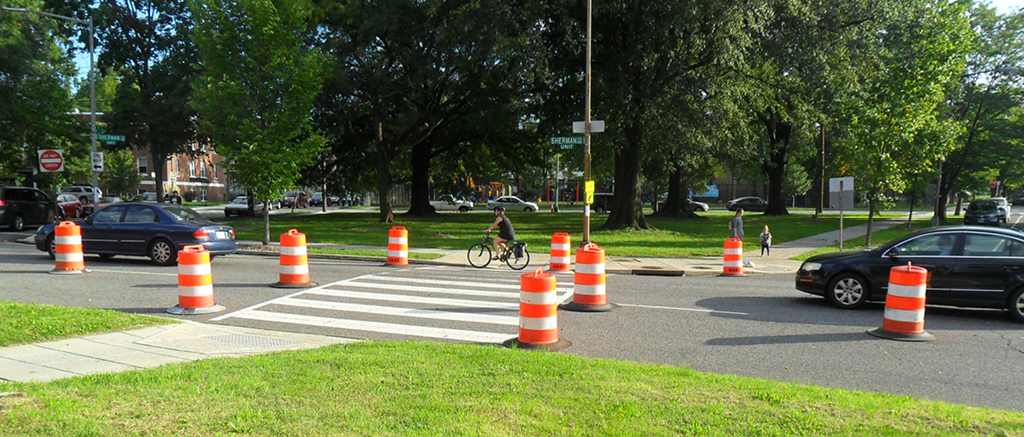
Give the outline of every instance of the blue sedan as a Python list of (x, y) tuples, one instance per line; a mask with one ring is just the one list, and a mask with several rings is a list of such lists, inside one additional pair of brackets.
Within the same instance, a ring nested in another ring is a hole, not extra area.
[[(98, 254), (101, 258), (108, 259), (116, 255), (147, 256), (158, 265), (174, 265), (177, 261), (177, 252), (186, 246), (200, 245), (210, 252), (211, 256), (233, 254), (236, 250), (233, 228), (212, 222), (190, 208), (168, 204), (134, 203), (117, 203), (97, 211), (79, 223), (81, 229), (83, 253)], [(51, 259), (55, 258), (54, 225), (49, 224), (39, 228), (35, 238), (35, 244), (38, 250), (48, 252)]]

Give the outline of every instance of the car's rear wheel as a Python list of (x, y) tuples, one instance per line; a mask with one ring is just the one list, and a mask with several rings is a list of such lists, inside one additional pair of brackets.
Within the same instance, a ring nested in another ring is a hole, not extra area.
[(80, 208), (76, 208), (74, 212), (74, 217), (77, 218), (81, 218), (82, 216), (82, 209)]
[(148, 252), (149, 256), (153, 262), (159, 265), (164, 266), (174, 265), (176, 262), (177, 253), (173, 244), (168, 240), (161, 238), (155, 240), (150, 244)]
[(524, 210), (524, 212), (533, 212), (533, 209), (529, 207), (526, 207)]
[(852, 273), (841, 273), (832, 280), (826, 290), (826, 296), (830, 303), (838, 308), (849, 309), (856, 309), (862, 307), (866, 302), (869, 295), (869, 286), (862, 276)]
[(23, 230), (25, 225), (24, 218), (20, 215), (16, 215), (13, 220), (11, 226), (14, 231), (21, 231)]
[(464, 206), (462, 206), (457, 210), (461, 213), (465, 213), (469, 211), (468, 207)]
[(1011, 296), (1008, 303), (1007, 308), (1009, 311), (1012, 318), (1018, 322), (1024, 323), (1024, 286), (1018, 288)]
[(47, 236), (45, 242), (45, 247), (47, 247), (47, 252), (51, 260), (55, 260), (55, 239), (52, 233), (51, 235)]

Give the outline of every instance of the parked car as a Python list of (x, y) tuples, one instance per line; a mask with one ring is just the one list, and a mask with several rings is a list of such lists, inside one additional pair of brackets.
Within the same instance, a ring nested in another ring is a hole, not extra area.
[(98, 206), (91, 203), (91, 198), (88, 203), (83, 204), (83, 214), (88, 215), (105, 207), (114, 204), (123, 202), (122, 198), (116, 197), (100, 197)]
[(763, 212), (767, 210), (767, 201), (758, 197), (750, 196), (748, 197), (742, 197), (730, 200), (726, 204), (726, 208), (730, 211), (735, 211), (740, 208), (744, 209), (746, 211), (750, 211)]
[[(707, 212), (710, 210), (710, 206), (706, 203), (695, 201), (690, 198), (685, 199), (689, 208), (694, 212)], [(666, 200), (662, 200), (658, 202), (658, 209), (659, 211), (666, 205)]]
[(1011, 207), (1009, 203), (1006, 198), (1002, 197), (993, 197), (988, 200), (995, 202), (1000, 211), (1000, 215), (1002, 223), (1007, 223), (1009, 216), (1011, 212)]
[(281, 202), (282, 206), (288, 208), (305, 208), (309, 206), (309, 201), (307, 196), (305, 192), (298, 191), (300, 192), (287, 192), (284, 198)]
[(1006, 308), (1015, 320), (1024, 323), (1024, 232), (1013, 229), (962, 226), (935, 228), (916, 233), (874, 249), (863, 251), (838, 252), (811, 257), (802, 264), (795, 277), (796, 289), (808, 293), (823, 296), (835, 307), (853, 309), (861, 307), (868, 301), (885, 301), (891, 267), (911, 265), (928, 269), (927, 304), (987, 308)]
[[(249, 215), (248, 199), (247, 196), (238, 196), (223, 208), (225, 217), (230, 217), (233, 215), (240, 217)], [(254, 209), (262, 210), (262, 206), (255, 204)]]
[(154, 192), (143, 192), (145, 193), (140, 193), (132, 197), (129, 201), (132, 202), (157, 203), (157, 194)]
[(37, 189), (29, 187), (22, 187), (0, 186), (0, 225), (7, 226), (10, 230), (21, 231), (25, 226), (52, 223), (57, 216), (57, 202), (45, 193)]
[[(74, 194), (82, 204), (91, 203), (94, 199), (94, 188), (90, 185), (74, 184), (74, 185), (61, 188), (60, 193)], [(102, 190), (95, 188), (96, 196), (103, 196)]]
[[(315, 192), (309, 199), (309, 204), (312, 206), (319, 206), (323, 205), (325, 197), (322, 192)], [(339, 196), (331, 195), (327, 195), (326, 198), (327, 206), (341, 205), (341, 200)]]
[(596, 213), (610, 212), (613, 198), (613, 193), (594, 193), (594, 198), (591, 207)]
[(56, 201), (59, 207), (58, 214), (63, 218), (70, 217), (79, 218), (84, 217), (83, 206), (77, 196), (73, 194), (65, 193), (67, 194), (59, 194), (56, 199)]
[[(232, 254), (236, 251), (236, 243), (233, 229), (229, 226), (212, 222), (192, 209), (178, 205), (142, 203), (118, 203), (106, 207), (89, 216), (80, 223), (83, 253), (97, 254), (106, 259), (119, 255), (138, 256), (147, 256), (158, 265), (176, 265), (178, 251), (186, 246), (201, 245), (213, 256)], [(48, 224), (39, 228), (35, 236), (35, 245), (38, 250), (47, 252), (51, 259), (55, 258), (54, 224)]]
[(488, 208), (493, 210), (499, 206), (505, 207), (506, 211), (513, 211), (536, 212), (538, 209), (538, 204), (524, 201), (517, 197), (513, 196), (502, 196), (488, 202)]
[(977, 224), (989, 224), (997, 226), (1004, 221), (1003, 215), (999, 208), (997, 203), (989, 199), (974, 200), (969, 204), (964, 215), (964, 225)]
[(440, 199), (429, 202), (432, 207), (434, 207), (435, 211), (451, 211), (466, 212), (474, 210), (474, 203), (454, 198), (454, 195), (448, 194), (440, 197)]

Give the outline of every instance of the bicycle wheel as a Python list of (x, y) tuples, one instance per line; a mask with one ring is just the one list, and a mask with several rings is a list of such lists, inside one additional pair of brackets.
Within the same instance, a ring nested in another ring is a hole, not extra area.
[(468, 260), (471, 265), (478, 268), (484, 268), (491, 262), (492, 254), (490, 247), (479, 243), (477, 243), (470, 247), (467, 253)]
[(506, 263), (511, 269), (516, 270), (521, 270), (527, 267), (529, 263), (530, 259), (530, 255), (527, 249), (524, 247), (522, 248), (523, 256), (521, 257), (515, 255), (515, 250), (510, 251), (506, 259)]

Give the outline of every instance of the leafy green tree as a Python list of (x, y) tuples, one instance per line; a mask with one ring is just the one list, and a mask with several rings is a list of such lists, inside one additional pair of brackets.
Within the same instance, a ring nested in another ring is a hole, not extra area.
[(282, 190), (293, 187), (302, 168), (306, 167), (326, 143), (324, 138), (312, 132), (310, 116), (314, 99), (320, 91), (324, 73), (322, 55), (304, 43), (312, 5), (306, 0), (243, 0), (229, 3), (216, 0), (193, 0), (188, 4), (196, 22), (193, 38), (200, 51), (203, 71), (195, 86), (194, 106), (199, 113), (202, 132), (210, 137), (220, 154), (224, 155), (233, 174), (256, 198), (264, 200), (264, 244), (270, 244), (268, 200), (276, 197)]
[[(64, 149), (67, 161), (88, 160), (87, 124), (67, 115), (72, 106), (69, 86), (74, 70), (70, 56), (61, 48), (76, 31), (76, 24), (35, 14), (0, 11), (0, 177), (19, 179), (26, 176), (31, 177), (30, 169), (36, 166), (36, 150), (44, 148)], [(5, 1), (4, 6), (34, 10), (50, 10), (43, 2), (30, 0)], [(60, 176), (42, 176), (43, 180)]]
[(139, 185), (141, 179), (138, 172), (138, 168), (135, 157), (129, 149), (125, 148), (121, 148), (110, 152), (105, 153), (105, 167), (104, 171), (101, 175), (100, 181), (106, 192), (112, 194), (116, 193), (125, 199), (130, 198)]
[[(195, 112), (189, 104), (191, 85), (197, 74), (195, 48), (189, 38), (192, 23), (184, 0), (103, 0), (93, 12), (97, 37), (102, 43), (104, 49), (99, 58), (99, 65), (102, 71), (119, 76), (115, 97), (110, 103), (112, 111), (108, 120), (108, 133), (126, 135), (129, 145), (139, 150), (149, 151), (156, 184), (157, 200), (162, 202), (167, 159), (176, 154), (191, 153), (196, 140), (195, 129)], [(98, 83), (107, 86), (109, 82), (105, 80)]]

